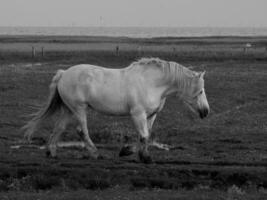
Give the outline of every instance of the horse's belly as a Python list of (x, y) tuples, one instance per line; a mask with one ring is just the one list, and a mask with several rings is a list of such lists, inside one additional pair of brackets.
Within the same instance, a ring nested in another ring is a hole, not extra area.
[(94, 109), (100, 112), (107, 113), (105, 114), (120, 115), (125, 115), (129, 113), (128, 107), (124, 97), (123, 98), (122, 94), (115, 92), (117, 91), (112, 92), (103, 90), (102, 91), (100, 94), (99, 92), (96, 94), (91, 94), (88, 98), (88, 104)]
[(95, 110), (106, 114), (117, 115), (125, 115), (129, 114), (129, 110), (127, 110), (127, 106), (124, 105), (120, 103), (107, 101), (101, 100), (96, 100), (98, 99), (88, 102), (88, 103), (91, 108)]

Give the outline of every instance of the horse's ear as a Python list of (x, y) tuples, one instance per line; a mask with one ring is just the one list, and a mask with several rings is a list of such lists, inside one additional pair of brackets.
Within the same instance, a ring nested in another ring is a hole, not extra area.
[(199, 76), (202, 78), (203, 78), (206, 72), (207, 71), (202, 71), (204, 72), (201, 72)]

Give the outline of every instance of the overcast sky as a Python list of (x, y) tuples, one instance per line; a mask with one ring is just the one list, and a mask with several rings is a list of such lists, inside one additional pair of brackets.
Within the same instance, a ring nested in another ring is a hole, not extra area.
[(267, 0), (0, 0), (0, 26), (172, 26), (176, 27), (185, 26), (210, 26), (223, 27), (227, 26), (250, 27), (267, 27)]

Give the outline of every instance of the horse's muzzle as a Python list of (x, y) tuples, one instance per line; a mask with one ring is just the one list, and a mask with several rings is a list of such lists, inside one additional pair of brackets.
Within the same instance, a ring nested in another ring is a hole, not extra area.
[(207, 108), (202, 108), (204, 109), (200, 109), (198, 110), (200, 118), (202, 119), (208, 116), (209, 112), (209, 109)]

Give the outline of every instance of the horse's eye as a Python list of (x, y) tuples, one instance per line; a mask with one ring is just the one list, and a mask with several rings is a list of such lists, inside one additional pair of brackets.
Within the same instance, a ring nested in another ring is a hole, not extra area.
[(203, 92), (203, 90), (202, 90), (194, 96), (194, 98), (198, 98)]

